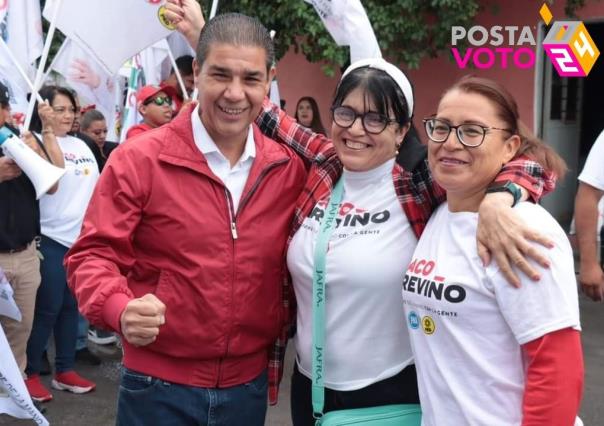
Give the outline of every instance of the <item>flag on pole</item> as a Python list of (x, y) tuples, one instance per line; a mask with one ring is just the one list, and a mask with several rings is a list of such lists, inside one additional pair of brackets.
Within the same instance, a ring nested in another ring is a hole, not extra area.
[(146, 85), (153, 85), (158, 86), (169, 73), (171, 67), (168, 52), (170, 48), (169, 43), (165, 39), (157, 42), (142, 51), (139, 55), (141, 67), (143, 71)]
[(278, 86), (277, 79), (278, 78), (274, 77), (271, 83), (269, 95), (270, 101), (274, 104), (278, 106), (280, 106), (280, 100), (281, 100)]
[(337, 44), (341, 46), (349, 45), (350, 49), (351, 63), (355, 62), (361, 59), (372, 58), (378, 58), (382, 56), (377, 40), (368, 17), (362, 5), (360, 0), (303, 0), (313, 6), (322, 20), (325, 26)]
[(139, 61), (140, 59), (138, 54), (132, 60), (129, 79), (128, 80), (128, 89), (126, 97), (125, 106), (123, 112), (122, 122), (119, 142), (123, 142), (126, 138), (126, 135), (129, 128), (139, 122), (141, 118), (137, 108), (136, 94), (139, 88), (145, 84), (144, 77)]
[(63, 76), (67, 85), (76, 91), (83, 106), (94, 104), (96, 109), (104, 115), (109, 129), (115, 128), (115, 90), (116, 77), (110, 74), (96, 61), (95, 57), (70, 39), (66, 38), (56, 55), (48, 70), (47, 75), (53, 71)]
[[(21, 67), (32, 81), (35, 73), (34, 61), (41, 55), (43, 45), (40, 6), (39, 0), (0, 0), (0, 37), (12, 53)], [(9, 56), (3, 52), (3, 48), (0, 47), (0, 81), (8, 87), (10, 96), (10, 102), (12, 113), (17, 125), (22, 125), (27, 108), (26, 95), (29, 91), (29, 87), (17, 70)]]
[[(33, 75), (35, 68), (31, 66), (37, 58), (41, 55), (43, 46), (40, 6), (39, 0), (22, 0), (14, 1), (0, 0), (0, 33), (2, 38), (18, 61), (22, 68)], [(5, 63), (11, 60), (4, 55), (0, 55), (0, 62)], [(20, 77), (14, 81), (21, 81)]]
[[(154, 43), (168, 36), (174, 29), (164, 17), (165, 9), (163, 2), (153, 1), (95, 0), (63, 0), (63, 4), (57, 19), (57, 27), (67, 36), (78, 43), (96, 57), (98, 61), (110, 75), (117, 73), (121, 66), (130, 58)], [(50, 19), (57, 0), (47, 0), (43, 13), (45, 19)]]
[(185, 55), (189, 55), (195, 57), (197, 52), (193, 49), (190, 45), (186, 38), (179, 32), (175, 31), (168, 36), (167, 40), (170, 48), (175, 58), (178, 58)]
[(16, 418), (25, 419), (32, 419), (37, 425), (44, 426), (50, 425), (46, 419), (33, 404), (9, 345), (1, 325), (0, 327), (0, 413), (4, 413)]
[(14, 293), (13, 289), (5, 275), (5, 273), (0, 266), (0, 316), (5, 316), (11, 318), (16, 321), (20, 322), (22, 319), (22, 315), (14, 299)]

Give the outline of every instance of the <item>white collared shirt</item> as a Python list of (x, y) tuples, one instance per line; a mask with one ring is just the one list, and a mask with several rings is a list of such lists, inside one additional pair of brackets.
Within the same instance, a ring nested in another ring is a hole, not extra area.
[(243, 154), (235, 165), (231, 168), (230, 162), (221, 152), (207, 131), (199, 116), (199, 106), (196, 106), (191, 115), (193, 135), (195, 144), (205, 157), (212, 172), (222, 181), (229, 191), (231, 195), (233, 203), (233, 209), (236, 214), (243, 190), (253, 163), (256, 153), (255, 142), (254, 142), (252, 126), (250, 124)]

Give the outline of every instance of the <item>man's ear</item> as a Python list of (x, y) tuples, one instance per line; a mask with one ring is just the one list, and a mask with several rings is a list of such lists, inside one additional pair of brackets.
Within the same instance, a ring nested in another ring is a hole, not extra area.
[(194, 58), (193, 61), (193, 74), (194, 86), (197, 87), (199, 75), (201, 71), (201, 66), (198, 62), (196, 58)]
[(138, 111), (140, 115), (144, 117), (146, 113), (147, 107), (147, 106), (141, 103), (139, 107), (138, 106)]

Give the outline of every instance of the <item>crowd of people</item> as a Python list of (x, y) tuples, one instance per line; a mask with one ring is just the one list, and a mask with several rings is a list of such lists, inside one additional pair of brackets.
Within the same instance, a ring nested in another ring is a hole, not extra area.
[[(174, 73), (159, 86), (143, 86), (135, 96), (142, 122), (130, 128), (122, 145), (107, 140), (107, 121), (100, 111), (90, 109), (81, 116), (77, 94), (62, 86), (43, 86), (25, 142), (42, 158), (67, 172), (38, 202), (31, 182), (10, 158), (0, 157), (0, 266), (13, 288), (23, 320), (0, 319), (32, 399), (42, 403), (53, 399), (40, 377), (49, 340), (54, 335), (55, 358), (52, 388), (80, 394), (92, 391), (96, 384), (75, 372), (77, 353), (86, 350), (86, 337), (98, 343), (122, 342), (123, 362), (116, 417), (118, 425), (150, 425), (167, 418), (175, 424), (264, 425), (267, 402), (276, 404), (286, 345), (292, 339), (296, 353), (291, 392), (291, 416), (294, 426), (311, 426), (326, 413), (380, 406), (421, 406), (423, 425), (495, 424), (574, 425), (584, 388), (578, 300), (572, 250), (563, 228), (537, 203), (567, 171), (564, 160), (523, 126), (514, 97), (498, 81), (464, 76), (442, 94), (434, 115), (423, 119), (427, 145), (422, 144), (412, 123), (417, 94), (403, 70), (381, 58), (353, 62), (342, 74), (331, 103), (329, 137), (313, 96), (299, 99), (293, 118), (267, 98), (275, 70), (274, 46), (267, 30), (257, 19), (234, 13), (220, 15), (205, 23), (197, 1), (168, 0), (165, 15), (196, 49), (196, 56), (177, 59), (187, 94), (182, 91)], [(604, 277), (596, 252), (597, 203), (604, 193), (602, 135), (587, 160), (577, 197), (577, 230), (581, 259), (580, 282), (586, 294), (597, 301), (604, 297)], [(9, 109), (6, 91), (0, 84), (0, 108)]]

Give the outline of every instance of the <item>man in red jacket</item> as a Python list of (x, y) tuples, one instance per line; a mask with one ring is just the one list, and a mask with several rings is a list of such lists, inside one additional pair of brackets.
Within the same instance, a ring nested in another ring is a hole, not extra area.
[(119, 332), (124, 338), (124, 367), (119, 394), (117, 423), (127, 425), (162, 424), (167, 419), (178, 424), (263, 425), (266, 412), (268, 352), (287, 319), (282, 285), (285, 274), (284, 249), (293, 216), (295, 200), (303, 187), (306, 171), (302, 162), (290, 149), (263, 136), (253, 122), (268, 92), (273, 73), (274, 49), (268, 32), (257, 20), (237, 13), (218, 16), (205, 26), (200, 38), (194, 68), (199, 94), (199, 105), (188, 105), (170, 124), (131, 139), (111, 156), (98, 183), (85, 218), (80, 237), (66, 256), (67, 279), (77, 298), (80, 310), (94, 325)]

